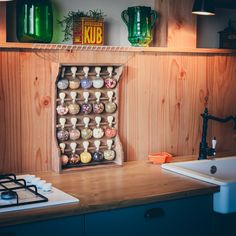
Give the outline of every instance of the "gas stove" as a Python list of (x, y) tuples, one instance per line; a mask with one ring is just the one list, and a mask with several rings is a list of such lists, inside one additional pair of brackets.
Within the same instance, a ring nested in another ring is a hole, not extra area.
[(41, 208), (51, 206), (67, 204), (72, 203), (78, 203), (80, 200), (52, 186), (52, 184), (45, 181), (34, 175), (20, 175), (16, 176), (15, 174), (6, 174), (4, 175), (0, 175), (0, 213), (24, 210), (36, 208)]

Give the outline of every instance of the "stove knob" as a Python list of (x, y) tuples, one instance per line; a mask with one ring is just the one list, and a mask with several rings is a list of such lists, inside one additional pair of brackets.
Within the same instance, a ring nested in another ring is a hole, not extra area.
[(31, 183), (32, 179), (36, 178), (35, 177), (35, 175), (28, 175), (25, 177), (25, 181), (28, 183)]
[(44, 184), (46, 184), (46, 181), (44, 180), (39, 180), (36, 184), (36, 185), (38, 189), (42, 189)]
[(50, 183), (46, 183), (42, 186), (42, 190), (45, 192), (50, 192), (52, 189), (52, 184)]
[(31, 184), (38, 186), (37, 185), (37, 183), (42, 179), (38, 177), (36, 177), (31, 180)]

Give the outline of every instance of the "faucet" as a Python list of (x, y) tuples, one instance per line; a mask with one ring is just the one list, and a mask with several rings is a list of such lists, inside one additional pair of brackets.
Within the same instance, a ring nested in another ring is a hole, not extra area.
[(207, 143), (207, 136), (208, 120), (213, 120), (218, 122), (225, 123), (232, 120), (234, 121), (234, 130), (236, 130), (236, 116), (231, 116), (233, 115), (223, 118), (219, 118), (212, 115), (208, 114), (208, 110), (206, 107), (203, 114), (201, 114), (203, 121), (202, 136), (199, 149), (199, 155), (198, 160), (208, 159), (207, 158), (207, 156), (215, 156), (216, 154), (216, 138), (214, 137), (212, 141), (212, 147), (209, 147)]

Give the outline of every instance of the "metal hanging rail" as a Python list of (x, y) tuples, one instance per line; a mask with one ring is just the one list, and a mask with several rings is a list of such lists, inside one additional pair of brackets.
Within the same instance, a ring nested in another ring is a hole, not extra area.
[(53, 50), (57, 50), (76, 51), (105, 51), (120, 52), (125, 51), (123, 52), (132, 51), (141, 51), (144, 49), (141, 47), (121, 46), (98, 46), (82, 45), (78, 45), (60, 44), (33, 44), (32, 47), (32, 49), (36, 49)]

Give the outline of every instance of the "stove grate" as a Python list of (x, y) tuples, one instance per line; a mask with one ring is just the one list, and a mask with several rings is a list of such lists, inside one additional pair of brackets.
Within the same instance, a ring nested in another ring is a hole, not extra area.
[(23, 179), (17, 179), (16, 175), (11, 173), (9, 174), (0, 175), (0, 195), (5, 192), (14, 193), (16, 197), (17, 198), (7, 200), (3, 199), (0, 198), (0, 208), (10, 207), (31, 204), (39, 203), (48, 201), (48, 198), (44, 196), (39, 193), (36, 186), (34, 185), (27, 185), (26, 181)]

